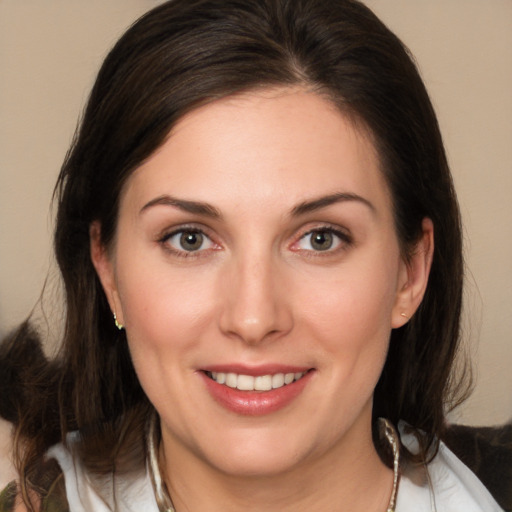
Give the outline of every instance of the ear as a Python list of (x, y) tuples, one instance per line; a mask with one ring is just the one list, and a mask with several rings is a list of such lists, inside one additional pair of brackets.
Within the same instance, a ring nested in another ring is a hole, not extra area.
[(432, 220), (426, 217), (422, 222), (422, 236), (415, 246), (414, 251), (408, 260), (402, 262), (402, 267), (400, 271), (396, 298), (392, 313), (392, 328), (397, 328), (402, 326), (410, 320), (421, 303), (424, 296), (428, 281), (433, 256), (434, 246), (434, 230)]
[(90, 253), (91, 259), (101, 283), (111, 309), (112, 313), (116, 315), (118, 323), (124, 325), (124, 318), (117, 286), (114, 263), (111, 255), (101, 241), (101, 225), (98, 221), (94, 221), (90, 226), (89, 230), (90, 240)]

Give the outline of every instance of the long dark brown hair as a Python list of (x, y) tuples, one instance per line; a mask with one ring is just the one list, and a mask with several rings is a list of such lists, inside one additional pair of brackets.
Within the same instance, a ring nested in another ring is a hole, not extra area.
[(393, 198), (395, 226), (405, 259), (422, 234), (422, 220), (427, 216), (434, 223), (435, 249), (427, 291), (419, 310), (405, 327), (393, 330), (386, 364), (375, 392), (374, 416), (384, 416), (396, 425), (400, 419), (406, 421), (421, 438), (424, 458), (442, 434), (446, 408), (456, 399), (454, 391), (461, 390), (451, 372), (459, 341), (463, 267), (459, 212), (439, 128), (429, 97), (407, 48), (366, 6), (354, 0), (172, 0), (152, 10), (135, 23), (112, 49), (101, 68), (72, 145), (61, 170), (55, 192), (58, 207), (55, 237), (55, 252), (64, 283), (67, 309), (64, 334), (58, 358), (45, 360), (36, 335), (27, 322), (6, 340), (2, 349), (2, 415), (15, 422), (17, 465), (26, 486), (48, 446), (66, 439), (66, 433), (77, 429), (81, 434), (80, 452), (85, 466), (99, 474), (120, 470), (130, 454), (144, 455), (144, 425), (152, 407), (141, 388), (133, 369), (124, 334), (115, 328), (106, 298), (91, 262), (89, 230), (92, 221), (100, 221), (102, 242), (108, 248), (115, 238), (119, 196), (126, 180), (163, 142), (176, 122), (195, 107), (232, 94), (269, 86), (304, 86), (329, 98), (340, 110), (369, 131), (378, 151), (382, 169)]

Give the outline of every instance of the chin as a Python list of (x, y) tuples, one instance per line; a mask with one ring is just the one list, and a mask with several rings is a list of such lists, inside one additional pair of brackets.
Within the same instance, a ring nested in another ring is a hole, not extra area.
[(274, 450), (272, 454), (265, 451), (261, 451), (253, 455), (245, 454), (242, 456), (233, 454), (233, 456), (228, 458), (224, 457), (218, 461), (217, 469), (227, 475), (242, 478), (260, 478), (271, 477), (293, 471), (293, 469), (300, 465), (300, 460), (297, 453), (293, 454), (278, 453)]
[(251, 428), (233, 435), (226, 436), (223, 443), (219, 438), (216, 451), (206, 450), (202, 453), (209, 464), (225, 474), (240, 477), (268, 477), (293, 471), (297, 467), (304, 463), (321, 448), (312, 446), (311, 436), (301, 435), (299, 431), (294, 433), (297, 435), (290, 435), (289, 429), (279, 432), (268, 430), (264, 433), (251, 431)]

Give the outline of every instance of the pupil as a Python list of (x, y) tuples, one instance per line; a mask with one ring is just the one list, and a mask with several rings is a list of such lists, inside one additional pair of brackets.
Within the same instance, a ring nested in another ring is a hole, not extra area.
[(186, 232), (181, 235), (180, 240), (181, 245), (185, 250), (190, 251), (194, 251), (198, 250), (201, 246), (203, 241), (203, 237), (200, 233)]
[(331, 233), (327, 232), (316, 232), (312, 237), (311, 243), (313, 248), (320, 251), (324, 251), (330, 249), (332, 246), (333, 241), (333, 237)]

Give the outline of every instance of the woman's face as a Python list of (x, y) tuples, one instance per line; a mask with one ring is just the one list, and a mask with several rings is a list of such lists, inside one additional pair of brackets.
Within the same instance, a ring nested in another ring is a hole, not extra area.
[(197, 109), (178, 122), (165, 144), (130, 177), (121, 196), (117, 238), (112, 252), (101, 251), (93, 242), (93, 257), (112, 307), (125, 327), (134, 365), (144, 390), (161, 417), (164, 449), (176, 461), (194, 461), (225, 472), (248, 475), (275, 474), (313, 461), (348, 453), (350, 447), (371, 449), (370, 427), (373, 392), (384, 364), (391, 329), (402, 325), (418, 303), (412, 299), (418, 287), (414, 264), (403, 263), (394, 227), (391, 200), (372, 141), (324, 98), (301, 90), (275, 89), (227, 98)]

